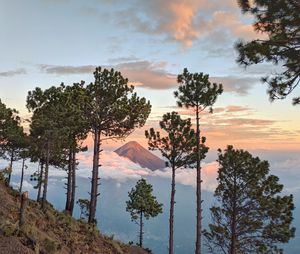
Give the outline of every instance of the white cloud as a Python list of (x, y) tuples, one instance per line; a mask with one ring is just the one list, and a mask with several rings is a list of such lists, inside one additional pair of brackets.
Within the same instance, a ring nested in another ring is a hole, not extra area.
[[(33, 185), (29, 182), (26, 180), (24, 180), (23, 183), (23, 190), (33, 190)], [(19, 189), (20, 185), (20, 183), (18, 182), (11, 182), (11, 185), (16, 188)]]
[[(214, 191), (217, 185), (217, 181), (216, 180), (217, 176), (218, 164), (217, 162), (212, 162), (204, 164), (203, 163), (202, 170), (202, 177), (203, 179), (202, 188), (209, 191)], [(195, 187), (196, 185), (196, 169), (189, 169), (181, 168), (176, 170), (176, 182), (185, 185), (187, 185)], [(155, 171), (154, 174), (155, 175), (166, 178), (171, 178), (171, 169), (168, 168), (163, 171)]]
[[(163, 170), (157, 170), (153, 171), (146, 168), (143, 168), (140, 166), (123, 157), (118, 156), (115, 152), (106, 151), (101, 154), (101, 163), (102, 165), (99, 171), (100, 177), (104, 179), (114, 179), (119, 182), (123, 182), (129, 179), (138, 179), (142, 177), (153, 176), (161, 177), (166, 178), (171, 178), (171, 169), (167, 168)], [(207, 163), (202, 165), (203, 185), (203, 189), (211, 191), (215, 191), (214, 190), (217, 184), (216, 180), (217, 174), (218, 162)], [(176, 170), (176, 181), (181, 184), (196, 187), (196, 169), (186, 169), (182, 168)], [(77, 171), (79, 172), (76, 174), (82, 177), (87, 177), (87, 172), (91, 172), (87, 168), (91, 169), (91, 164), (92, 158), (91, 154), (81, 154), (80, 157), (83, 168)]]
[[(167, 168), (163, 170), (158, 170), (154, 171), (142, 167), (123, 157), (121, 157), (114, 152), (110, 151), (103, 151), (100, 156), (100, 162), (102, 166), (99, 169), (99, 175), (101, 179), (115, 179), (119, 187), (121, 183), (128, 181), (126, 180), (138, 179), (149, 176), (167, 178), (171, 179), (171, 169)], [(211, 191), (215, 190), (216, 184), (217, 169), (218, 167), (217, 162), (211, 162), (202, 165), (203, 185), (203, 189)], [(80, 163), (76, 172), (77, 176), (85, 178), (90, 178), (92, 174), (92, 153), (82, 153), (78, 155)], [(176, 182), (181, 184), (196, 187), (196, 170), (187, 168), (187, 169), (176, 169)], [(51, 167), (49, 171), (49, 181), (56, 181), (55, 177), (63, 178), (61, 180), (65, 183), (66, 171), (58, 168)], [(29, 176), (37, 170), (37, 164), (28, 163), (28, 168), (25, 172), (25, 176)], [(21, 163), (16, 163), (13, 170), (13, 174), (17, 176), (21, 175)], [(24, 187), (33, 188), (31, 184), (28, 181), (24, 182)], [(15, 186), (19, 186), (19, 183), (15, 183)]]

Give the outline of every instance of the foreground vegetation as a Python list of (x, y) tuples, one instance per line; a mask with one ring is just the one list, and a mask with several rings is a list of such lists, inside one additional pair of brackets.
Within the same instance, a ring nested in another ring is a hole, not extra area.
[(93, 226), (87, 223), (83, 220), (77, 220), (71, 217), (68, 213), (55, 210), (50, 203), (46, 203), (47, 209), (43, 212), (36, 201), (30, 200), (29, 201), (24, 214), (25, 221), (23, 225), (19, 228), (20, 193), (5, 185), (1, 176), (0, 185), (0, 203), (6, 206), (0, 205), (0, 245), (5, 248), (5, 254), (18, 253), (43, 253), (47, 254), (56, 253), (66, 254), (73, 253), (88, 253), (119, 254), (146, 254), (147, 252), (135, 246), (129, 246), (113, 239), (113, 237), (103, 235)]

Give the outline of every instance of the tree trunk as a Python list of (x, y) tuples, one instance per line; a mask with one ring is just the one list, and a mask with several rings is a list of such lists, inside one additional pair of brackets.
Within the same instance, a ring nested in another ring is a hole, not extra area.
[(170, 209), (169, 227), (169, 254), (173, 254), (174, 252), (174, 245), (173, 241), (174, 237), (173, 238), (174, 232), (174, 213), (175, 195), (175, 168), (176, 167), (172, 166), (172, 175), (171, 192)]
[(101, 130), (100, 132), (99, 128), (95, 128), (94, 133), (94, 146), (93, 163), (93, 167), (91, 183), (91, 191), (90, 196), (91, 194), (90, 202), (89, 217), (88, 222), (91, 223), (95, 223), (95, 218), (97, 202), (98, 192), (98, 179), (99, 181), (98, 174), (99, 163), (100, 143), (100, 136)]
[(75, 201), (75, 197), (76, 183), (76, 152), (75, 148), (73, 148), (72, 153), (72, 175), (71, 173), (72, 181), (72, 187), (71, 191), (72, 195), (71, 194), (70, 211), (71, 216), (73, 213)]
[(12, 170), (14, 158), (14, 150), (11, 151), (10, 163), (10, 167), (7, 181), (7, 185), (9, 186), (10, 185)]
[(43, 192), (42, 203), (41, 208), (44, 209), (45, 209), (45, 207), (47, 199), (47, 195), (48, 179), (49, 163), (50, 156), (49, 145), (49, 140), (47, 144), (46, 159), (45, 171), (44, 182)]
[(234, 175), (234, 182), (233, 199), (232, 215), (231, 228), (231, 237), (230, 250), (230, 254), (236, 254), (236, 241), (237, 243), (236, 234), (236, 217), (237, 213), (236, 202), (236, 178)]
[(139, 222), (140, 228), (139, 243), (139, 245), (142, 249), (143, 245), (143, 233), (144, 235), (143, 228), (143, 211), (140, 211), (140, 224)]
[(41, 197), (41, 192), (43, 180), (44, 163), (41, 163), (41, 167), (39, 176), (38, 181), (38, 189), (37, 198), (37, 202), (39, 202)]
[(200, 254), (201, 252), (201, 242), (202, 222), (202, 207), (201, 186), (201, 175), (200, 154), (200, 125), (199, 120), (200, 122), (199, 115), (199, 108), (197, 105), (196, 112), (196, 125), (197, 145), (197, 163), (196, 167), (197, 173), (196, 196), (197, 201), (196, 220), (196, 248), (195, 252), (196, 254)]
[(69, 150), (68, 161), (68, 169), (67, 180), (66, 187), (67, 191), (66, 196), (66, 201), (65, 210), (69, 212), (70, 212), (71, 195), (72, 189), (71, 190), (72, 184), (72, 164), (73, 166), (72, 159), (72, 149), (70, 146)]
[(28, 202), (28, 192), (24, 192), (23, 194), (22, 192), (21, 198), (21, 202), (19, 216), (19, 227), (22, 227), (23, 226), (25, 221), (24, 219), (25, 215), (24, 217), (25, 210)]
[(22, 165), (21, 173), (21, 177), (19, 190), (20, 194), (22, 191), (23, 183), (24, 175), (25, 161), (27, 159), (23, 158)]

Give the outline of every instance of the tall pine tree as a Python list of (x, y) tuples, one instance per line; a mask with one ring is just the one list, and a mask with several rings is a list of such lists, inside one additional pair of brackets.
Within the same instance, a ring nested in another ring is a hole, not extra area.
[(201, 254), (201, 242), (202, 220), (202, 208), (201, 185), (202, 181), (201, 172), (201, 159), (202, 155), (201, 148), (200, 125), (200, 113), (207, 108), (212, 112), (212, 107), (215, 102), (217, 98), (223, 91), (222, 84), (211, 83), (209, 80), (209, 76), (202, 73), (191, 73), (185, 68), (182, 74), (178, 75), (177, 80), (179, 84), (178, 92), (176, 90), (174, 94), (177, 99), (177, 103), (179, 107), (183, 107), (190, 108), (194, 109), (196, 117), (196, 136), (197, 140), (196, 159), (196, 169), (197, 173), (196, 188), (196, 243), (195, 254)]
[(94, 73), (95, 81), (86, 87), (87, 93), (89, 99), (86, 105), (86, 116), (89, 121), (89, 126), (93, 136), (94, 141), (93, 166), (91, 184), (89, 218), (89, 223), (96, 223), (95, 219), (97, 203), (99, 179), (100, 156), (101, 150), (101, 144), (103, 140), (112, 139), (123, 139), (133, 132), (135, 128), (142, 127), (145, 123), (151, 111), (151, 106), (149, 101), (147, 102), (145, 98), (139, 98), (134, 92), (133, 94), (134, 87), (128, 85), (128, 79), (123, 77), (121, 73), (112, 69), (108, 70), (97, 67)]
[[(172, 172), (171, 194), (170, 203), (169, 226), (169, 254), (174, 254), (174, 216), (175, 194), (175, 179), (176, 169), (183, 167), (187, 167), (195, 163), (196, 159), (195, 153), (196, 155), (197, 142), (195, 132), (192, 128), (191, 120), (189, 119), (183, 120), (177, 112), (164, 114), (161, 122), (160, 120), (160, 127), (163, 133), (166, 133), (166, 136), (161, 136), (160, 132), (156, 131), (152, 128), (148, 131), (145, 134), (148, 139), (149, 150), (159, 150), (164, 158), (167, 160), (167, 166), (171, 166)], [(201, 151), (201, 159), (203, 159), (208, 149), (204, 144), (205, 139), (203, 136)]]

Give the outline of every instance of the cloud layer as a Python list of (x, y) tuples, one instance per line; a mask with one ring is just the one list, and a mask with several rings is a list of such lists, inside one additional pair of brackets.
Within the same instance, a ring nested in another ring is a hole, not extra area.
[[(101, 153), (101, 166), (99, 170), (100, 179), (113, 179), (120, 183), (130, 180), (137, 180), (143, 177), (160, 177), (170, 179), (172, 174), (170, 168), (165, 168), (163, 171), (159, 170), (153, 171), (138, 165), (123, 157), (118, 156), (115, 152), (109, 151), (105, 151)], [(214, 190), (216, 186), (216, 180), (218, 163), (214, 162), (203, 164), (202, 170), (203, 174), (203, 189), (210, 191)], [(91, 178), (92, 160), (92, 155), (89, 153), (81, 153), (78, 157), (80, 163), (76, 172), (77, 176), (85, 178)], [(178, 169), (176, 173), (176, 180), (178, 183), (195, 187), (196, 183), (196, 174), (195, 169)], [(50, 179), (54, 177), (66, 177), (66, 171), (56, 168), (50, 168), (49, 175)], [(29, 166), (25, 173), (28, 176), (34, 173), (37, 168), (37, 164), (29, 164)], [(20, 163), (16, 163), (13, 172), (14, 175), (20, 175)], [(32, 184), (26, 181), (24, 187), (32, 188)], [(15, 187), (19, 185), (19, 183), (15, 183)]]
[(26, 74), (27, 73), (26, 69), (22, 68), (18, 68), (18, 69), (6, 71), (0, 71), (0, 77), (10, 77), (18, 75)]
[[(283, 127), (287, 123), (284, 121), (276, 120), (270, 117), (258, 117), (255, 109), (247, 106), (235, 105), (229, 105), (225, 107), (215, 107), (212, 114), (207, 111), (202, 112), (200, 122), (202, 135), (207, 136), (207, 145), (213, 149), (224, 148), (229, 144), (246, 149), (277, 149), (290, 150), (298, 149), (300, 144), (300, 138), (299, 131), (290, 129)], [(185, 118), (190, 118), (195, 122), (195, 111), (192, 109), (187, 109), (172, 106), (165, 108), (165, 112), (172, 111), (176, 111)], [(161, 117), (157, 117), (157, 122), (161, 120)]]
[[(167, 62), (155, 62), (143, 60), (135, 60), (133, 61), (125, 62), (109, 65), (104, 65), (103, 68), (113, 68), (122, 72), (123, 75), (129, 79), (130, 83), (136, 86), (141, 86), (152, 89), (166, 89), (175, 88), (178, 86), (177, 81), (177, 74), (172, 74), (166, 70)], [(246, 95), (255, 84), (259, 82), (259, 78), (244, 76), (212, 76), (210, 78), (211, 82), (222, 83), (224, 87), (224, 91), (241, 95)], [(42, 64), (38, 66), (41, 71), (48, 74), (63, 75), (86, 74), (92, 74), (96, 67), (92, 65), (74, 66), (68, 66), (50, 65)]]
[[(116, 13), (112, 14), (109, 18), (115, 21), (118, 26), (131, 29), (141, 33), (160, 36), (165, 39), (181, 43), (185, 47), (191, 47), (195, 41), (202, 39), (213, 38), (217, 40), (222, 38), (239, 37), (250, 39), (258, 37), (251, 25), (242, 20), (241, 14), (236, 1), (232, 0), (219, 1), (215, 0), (179, 0), (167, 1), (163, 0), (141, 1), (133, 0)], [(121, 1), (113, 1), (121, 4)]]

